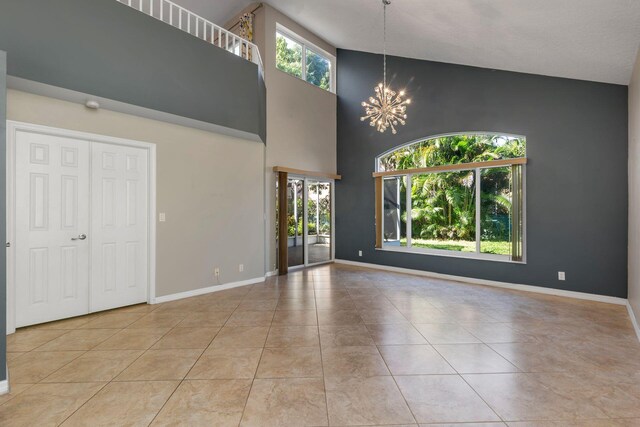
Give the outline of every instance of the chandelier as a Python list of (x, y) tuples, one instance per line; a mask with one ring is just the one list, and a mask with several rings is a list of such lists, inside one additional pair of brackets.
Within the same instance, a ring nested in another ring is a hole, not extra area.
[(386, 57), (386, 7), (392, 2), (389, 0), (382, 0), (383, 6), (383, 81), (374, 88), (375, 94), (366, 101), (362, 102), (362, 105), (365, 109), (365, 116), (361, 117), (361, 121), (369, 120), (370, 126), (375, 127), (379, 132), (384, 133), (389, 127), (393, 134), (397, 134), (397, 125), (405, 125), (407, 116), (406, 113), (406, 107), (411, 103), (410, 99), (403, 100), (405, 93), (404, 91), (396, 92), (387, 86)]

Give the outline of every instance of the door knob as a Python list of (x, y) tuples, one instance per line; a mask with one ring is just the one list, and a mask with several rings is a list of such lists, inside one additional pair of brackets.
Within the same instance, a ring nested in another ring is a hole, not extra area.
[(81, 234), (77, 237), (76, 237), (70, 239), (74, 241), (77, 240), (85, 240), (87, 238), (86, 234)]

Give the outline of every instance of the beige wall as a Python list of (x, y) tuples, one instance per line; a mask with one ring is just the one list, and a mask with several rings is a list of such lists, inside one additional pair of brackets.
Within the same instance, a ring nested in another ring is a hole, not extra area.
[(337, 163), (337, 146), (336, 142), (337, 102), (336, 95), (278, 70), (275, 65), (276, 25), (278, 23), (331, 54), (336, 55), (335, 48), (268, 4), (264, 4), (255, 12), (254, 29), (254, 42), (258, 45), (264, 64), (265, 83), (267, 90), (267, 144), (265, 162), (265, 186), (267, 219), (266, 252), (266, 267), (268, 271), (274, 271), (276, 262), (275, 219), (275, 175), (272, 171), (273, 166), (283, 166), (306, 170), (336, 173)]
[[(157, 212), (166, 212), (166, 222), (157, 223), (157, 246), (156, 295), (160, 296), (187, 291), (214, 285), (213, 271), (216, 266), (221, 269), (220, 284), (256, 278), (264, 277), (264, 226), (263, 217), (264, 199), (264, 148), (263, 144), (104, 110), (92, 111), (81, 105), (10, 90), (8, 96), (8, 119), (153, 143), (157, 150)], [(239, 273), (239, 264), (244, 264), (244, 272)]]
[(629, 88), (629, 209), (629, 238), (628, 267), (629, 281), (628, 298), (636, 316), (636, 320), (640, 325), (640, 50), (637, 57), (634, 70)]

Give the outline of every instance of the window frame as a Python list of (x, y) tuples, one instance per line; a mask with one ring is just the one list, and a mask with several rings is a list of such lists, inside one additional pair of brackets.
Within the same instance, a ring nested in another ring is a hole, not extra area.
[[(378, 223), (380, 244), (375, 246), (377, 251), (385, 251), (468, 259), (504, 262), (518, 264), (527, 264), (527, 223), (526, 170), (527, 157), (497, 160), (504, 165), (490, 164), (496, 161), (457, 164), (436, 166), (431, 168), (420, 168), (390, 171), (380, 171), (380, 159), (402, 148), (425, 141), (442, 137), (461, 135), (496, 135), (526, 139), (526, 136), (509, 134), (500, 132), (456, 132), (426, 137), (397, 146), (376, 156), (374, 178), (380, 178), (381, 183), (375, 192), (380, 191), (380, 199), (384, 202), (384, 178), (391, 178), (406, 179), (406, 188), (411, 188), (412, 180), (414, 175), (455, 172), (474, 171), (475, 175), (474, 183), (475, 199), (476, 251), (470, 252), (415, 247), (411, 246), (411, 220), (412, 200), (410, 191), (406, 192), (405, 208), (408, 213), (406, 223), (406, 234), (407, 246), (385, 246), (384, 235), (384, 203), (376, 204), (376, 217), (381, 219)], [(519, 163), (522, 170), (521, 188), (522, 196), (522, 231), (522, 260), (513, 260), (511, 255), (488, 254), (480, 252), (481, 244), (481, 177), (482, 170), (508, 166)], [(447, 170), (424, 171), (424, 169), (440, 168), (444, 166)]]
[[(325, 50), (314, 44), (285, 27), (281, 23), (276, 23), (276, 30), (274, 44), (275, 46), (279, 34), (301, 45), (302, 49), (301, 53), (302, 57), (301, 60), (302, 76), (300, 77), (296, 76), (278, 68), (277, 58), (274, 64), (276, 70), (303, 81), (326, 92), (336, 94), (336, 57)], [(316, 54), (328, 60), (330, 64), (330, 80), (329, 89), (325, 89), (308, 81), (306, 64), (307, 58), (307, 49)]]

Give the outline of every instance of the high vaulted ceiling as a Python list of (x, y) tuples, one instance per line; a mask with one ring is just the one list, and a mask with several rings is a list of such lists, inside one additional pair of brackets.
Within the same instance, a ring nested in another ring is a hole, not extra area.
[[(489, 68), (628, 85), (640, 40), (640, 0), (393, 0), (388, 9), (388, 54)], [(270, 4), (338, 48), (382, 53), (382, 0), (268, 0)], [(180, 4), (217, 23), (223, 24), (237, 12), (252, 2), (247, 0), (175, 0)]]

